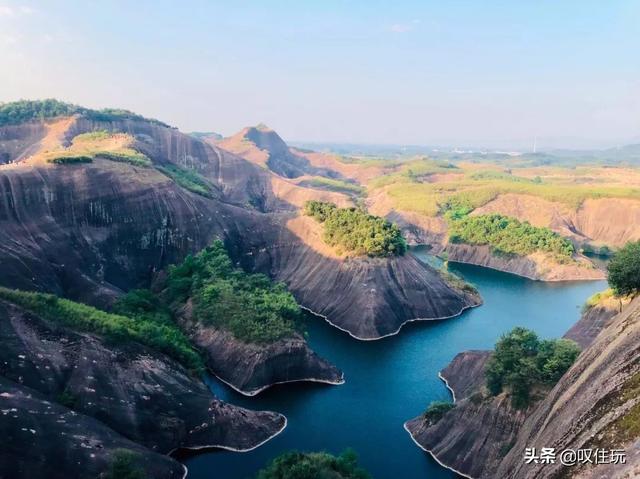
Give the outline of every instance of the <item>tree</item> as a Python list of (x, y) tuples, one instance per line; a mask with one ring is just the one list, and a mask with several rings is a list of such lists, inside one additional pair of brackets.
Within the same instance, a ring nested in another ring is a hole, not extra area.
[(432, 401), (427, 408), (423, 414), (423, 417), (431, 423), (433, 424), (440, 420), (448, 411), (456, 407), (454, 403), (443, 401)]
[(258, 472), (257, 479), (370, 479), (370, 475), (357, 465), (357, 455), (349, 448), (338, 457), (325, 453), (305, 453), (293, 451), (284, 453), (277, 457), (266, 467)]
[(628, 243), (616, 253), (615, 253), (608, 266), (608, 278), (609, 284), (614, 291), (616, 295), (623, 296), (637, 294), (640, 290), (640, 241)]
[(496, 345), (494, 352), (488, 362), (485, 371), (486, 384), (489, 391), (492, 395), (500, 394), (506, 387), (510, 391), (513, 407), (518, 408), (526, 408), (530, 402), (530, 392), (534, 384), (554, 385), (573, 363), (579, 354), (580, 350), (577, 344), (572, 341), (564, 339), (552, 340), (540, 340), (534, 332), (522, 327), (516, 327), (510, 332), (502, 336)]
[(135, 465), (135, 461), (139, 456), (139, 454), (127, 449), (116, 449), (110, 467), (105, 476), (105, 479), (145, 479), (146, 476), (143, 470)]

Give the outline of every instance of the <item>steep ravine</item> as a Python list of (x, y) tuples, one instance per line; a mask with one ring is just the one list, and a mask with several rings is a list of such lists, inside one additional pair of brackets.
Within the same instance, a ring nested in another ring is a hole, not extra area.
[[(638, 434), (631, 425), (640, 408), (640, 360), (640, 297), (612, 318), (611, 311), (591, 308), (565, 336), (579, 339), (586, 348), (572, 367), (546, 396), (524, 411), (513, 410), (505, 393), (493, 398), (487, 398), (480, 394), (484, 381), (483, 372), (488, 352), (461, 352), (441, 374), (454, 393), (457, 406), (433, 425), (419, 416), (404, 425), (418, 445), (429, 452), (442, 464), (468, 477), (478, 478), (601, 477), (633, 477), (640, 472), (640, 460)], [(593, 467), (565, 467), (560, 464), (528, 465), (522, 460), (527, 447), (553, 447), (557, 450), (602, 447), (608, 449), (626, 448), (627, 465), (600, 465)]]

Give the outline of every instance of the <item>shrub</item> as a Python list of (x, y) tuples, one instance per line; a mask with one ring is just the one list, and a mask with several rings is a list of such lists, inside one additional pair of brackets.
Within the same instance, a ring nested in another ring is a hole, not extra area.
[(146, 475), (142, 469), (135, 465), (135, 461), (139, 456), (139, 454), (133, 451), (126, 449), (116, 449), (108, 470), (105, 475), (105, 479), (145, 479)]
[(0, 126), (12, 124), (16, 124), (35, 119), (43, 119), (61, 116), (67, 116), (78, 112), (79, 107), (53, 99), (48, 99), (44, 100), (38, 100), (34, 101), (22, 100), (10, 103), (0, 104)]
[(331, 246), (338, 246), (346, 251), (357, 255), (384, 256), (401, 255), (406, 252), (407, 246), (400, 230), (397, 226), (382, 218), (368, 214), (361, 209), (353, 208), (338, 208), (335, 204), (316, 201), (308, 201), (305, 205), (304, 214), (312, 217), (324, 225), (324, 241)]
[(455, 404), (450, 402), (440, 401), (432, 401), (429, 405), (423, 414), (423, 417), (432, 424), (436, 423), (449, 411), (455, 408)]
[(91, 163), (93, 160), (91, 156), (83, 155), (60, 155), (62, 156), (57, 156), (48, 160), (49, 163), (58, 164), (62, 165), (63, 164), (72, 164), (87, 163)]
[(488, 215), (449, 217), (449, 240), (453, 243), (463, 243), (479, 245), (490, 245), (494, 251), (500, 253), (526, 255), (539, 251), (550, 253), (560, 259), (570, 259), (575, 251), (573, 243), (547, 228), (535, 227), (526, 222), (521, 222), (517, 219), (496, 214)]
[(365, 189), (359, 185), (341, 180), (340, 180), (318, 176), (307, 181), (306, 184), (312, 187), (322, 188), (338, 192), (344, 192), (344, 193), (360, 195), (365, 193)]
[(122, 151), (118, 152), (100, 151), (95, 153), (95, 156), (101, 158), (106, 159), (111, 161), (127, 163), (139, 167), (149, 167), (153, 164), (148, 157), (141, 153), (132, 150), (130, 151)]
[(555, 384), (574, 362), (580, 351), (579, 347), (572, 341), (564, 339), (552, 340), (540, 340), (533, 331), (520, 327), (516, 327), (510, 332), (502, 336), (496, 344), (494, 352), (488, 362), (485, 372), (487, 387), (492, 395), (496, 395), (502, 392), (504, 388), (510, 388), (512, 404), (515, 408), (526, 408), (530, 403), (530, 394), (532, 386), (537, 383), (548, 386)]
[(363, 469), (358, 467), (357, 456), (352, 450), (347, 450), (337, 457), (324, 452), (316, 453), (306, 453), (293, 451), (284, 453), (274, 459), (256, 475), (257, 479), (319, 479), (323, 478), (330, 479), (370, 479), (370, 475)]
[(43, 100), (22, 100), (14, 102), (0, 104), (0, 126), (23, 123), (32, 120), (41, 120), (63, 116), (68, 116), (76, 114), (80, 114), (89, 119), (96, 121), (137, 120), (144, 120), (160, 126), (169, 127), (164, 123), (154, 119), (147, 119), (142, 116), (126, 110), (118, 109), (113, 109), (93, 110), (76, 105), (59, 101), (54, 99), (45, 99)]
[(283, 338), (292, 336), (301, 329), (302, 314), (297, 302), (282, 283), (274, 283), (263, 274), (248, 274), (240, 269), (234, 268), (222, 242), (218, 240), (195, 256), (188, 256), (183, 263), (169, 269), (166, 292), (167, 300), (175, 306), (184, 303), (189, 297), (193, 298), (195, 318), (205, 324), (210, 324), (228, 331), (241, 341), (256, 343), (268, 343)]
[(212, 197), (212, 185), (204, 179), (200, 174), (192, 170), (185, 169), (173, 164), (167, 164), (165, 165), (156, 167), (158, 170), (173, 180), (180, 186), (192, 192), (208, 198)]
[(640, 290), (640, 241), (628, 243), (615, 254), (608, 265), (608, 281), (615, 294), (623, 296), (637, 294)]

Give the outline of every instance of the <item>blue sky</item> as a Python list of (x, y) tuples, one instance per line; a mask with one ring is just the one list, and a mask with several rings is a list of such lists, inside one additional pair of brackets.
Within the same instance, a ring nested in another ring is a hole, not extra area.
[(0, 0), (0, 102), (26, 98), (55, 97), (92, 107), (122, 107), (164, 120), (184, 130), (214, 130), (228, 135), (246, 125), (266, 122), (288, 140), (527, 147), (536, 135), (541, 146), (605, 146), (640, 140), (640, 1), (456, 1), (244, 1), (226, 2), (168, 1), (106, 2), (44, 1), (29, 3)]

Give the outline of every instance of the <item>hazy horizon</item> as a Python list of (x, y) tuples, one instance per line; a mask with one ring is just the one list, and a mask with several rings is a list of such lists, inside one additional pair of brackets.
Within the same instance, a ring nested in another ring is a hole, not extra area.
[(610, 148), (640, 141), (640, 63), (633, 60), (640, 45), (640, 3), (631, 1), (583, 1), (518, 3), (456, 1), (447, 3), (400, 1), (390, 6), (371, 2), (286, 3), (273, 1), (249, 4), (196, 2), (180, 5), (169, 2), (115, 2), (87, 5), (69, 1), (31, 3), (0, 0), (0, 101), (52, 97), (94, 108), (119, 107), (162, 120), (186, 131), (214, 131), (229, 135), (245, 126), (265, 122), (288, 141), (300, 142), (477, 147), (531, 150), (537, 136), (537, 148)]

